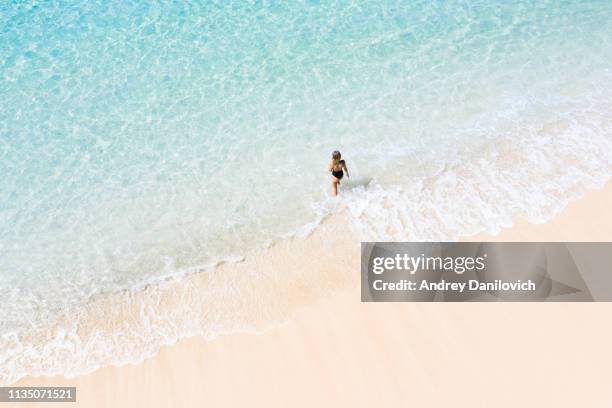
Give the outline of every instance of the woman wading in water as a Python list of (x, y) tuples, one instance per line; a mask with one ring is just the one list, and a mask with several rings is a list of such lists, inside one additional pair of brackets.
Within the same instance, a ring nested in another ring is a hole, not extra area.
[(345, 161), (341, 159), (341, 153), (337, 150), (332, 153), (332, 157), (331, 162), (328, 169), (331, 173), (332, 177), (332, 195), (337, 197), (338, 191), (338, 186), (340, 185), (340, 181), (343, 177), (345, 171), (348, 178), (350, 176)]

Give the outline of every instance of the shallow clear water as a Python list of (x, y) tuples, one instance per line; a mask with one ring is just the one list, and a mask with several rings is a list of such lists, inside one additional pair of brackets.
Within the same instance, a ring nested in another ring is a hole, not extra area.
[[(192, 6), (176, 0), (147, 5), (128, 2), (9, 1), (0, 3), (0, 294), (3, 299), (1, 331), (12, 343), (30, 325), (105, 292), (137, 287), (173, 275), (205, 268), (223, 259), (234, 259), (316, 222), (332, 211), (347, 211), (363, 239), (453, 239), (463, 234), (507, 226), (519, 214), (541, 221), (589, 186), (601, 185), (612, 173), (609, 111), (612, 107), (612, 4), (608, 1), (427, 1), (386, 1), (210, 2)], [(328, 156), (333, 149), (341, 149), (356, 181), (346, 184), (341, 202), (329, 199)], [(0, 362), (14, 359), (15, 352), (3, 352), (0, 340)]]

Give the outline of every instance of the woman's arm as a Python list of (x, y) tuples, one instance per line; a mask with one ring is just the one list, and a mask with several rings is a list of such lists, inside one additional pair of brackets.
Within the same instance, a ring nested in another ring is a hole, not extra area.
[(343, 167), (346, 173), (346, 175), (349, 179), (350, 177), (349, 172), (345, 161), (343, 161)]

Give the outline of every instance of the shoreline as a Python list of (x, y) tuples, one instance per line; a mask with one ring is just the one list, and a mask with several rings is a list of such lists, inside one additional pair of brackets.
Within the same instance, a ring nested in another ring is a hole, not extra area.
[[(40, 345), (40, 350), (30, 350), (29, 361), (8, 361), (15, 367), (36, 372), (29, 364), (35, 367), (48, 367), (42, 375), (63, 375), (69, 377), (84, 375), (109, 365), (121, 367), (130, 364), (137, 364), (156, 355), (160, 347), (171, 345), (186, 338), (197, 336), (210, 340), (230, 334), (249, 332), (255, 333), (284, 322), (298, 309), (308, 305), (330, 293), (347, 288), (352, 284), (349, 272), (359, 265), (359, 245), (354, 243), (347, 231), (348, 221), (342, 216), (333, 216), (323, 221), (311, 234), (304, 238), (296, 236), (276, 242), (264, 250), (255, 252), (243, 261), (221, 263), (215, 268), (148, 285), (134, 292), (128, 290), (101, 295), (85, 305), (78, 312), (68, 311), (47, 327), (42, 328), (26, 339), (31, 344)], [(59, 340), (68, 342), (62, 347), (47, 348), (46, 344)], [(88, 364), (88, 352), (94, 350), (94, 364)], [(277, 297), (262, 299), (260, 294), (275, 293)], [(330, 237), (334, 237), (334, 247), (329, 245)], [(354, 262), (351, 268), (340, 267)], [(109, 344), (107, 339), (113, 339), (117, 343)], [(310, 259), (308, 263), (302, 262), (304, 258)]]
[[(360, 304), (358, 293), (358, 273), (348, 271), (359, 263), (359, 250), (351, 252), (351, 239), (339, 233), (337, 242), (346, 252), (332, 250), (324, 234), (340, 232), (343, 224), (328, 220), (307, 239), (281, 242), (270, 248), (273, 257), (266, 261), (261, 258), (233, 265), (243, 267), (236, 277), (249, 272), (247, 265), (256, 265), (263, 270), (272, 262), (296, 262), (285, 259), (288, 253), (298, 253), (296, 246), (311, 243), (311, 248), (301, 247), (300, 257), (308, 256), (319, 268), (298, 264), (297, 290), (285, 296), (287, 303), (277, 301), (266, 310), (268, 318), (275, 313), (279, 323), (268, 324), (256, 318), (251, 321), (254, 333), (235, 333), (208, 340), (199, 336), (182, 339), (175, 344), (163, 346), (153, 356), (137, 364), (106, 366), (71, 379), (60, 377), (26, 377), (16, 382), (18, 386), (77, 385), (77, 406), (125, 406), (144, 404), (148, 406), (193, 405), (202, 400), (213, 406), (253, 405), (253, 399), (274, 406), (310, 406), (324, 402), (342, 406), (384, 404), (457, 405), (457, 396), (464, 395), (477, 377), (489, 386), (479, 388), (478, 402), (500, 406), (513, 406), (530, 401), (569, 407), (589, 401), (591, 405), (605, 401), (604, 388), (611, 379), (606, 368), (612, 361), (601, 354), (612, 340), (612, 332), (597, 324), (612, 311), (610, 304), (553, 304), (535, 307), (524, 304), (472, 305), (416, 304)], [(482, 234), (462, 239), (469, 241), (601, 241), (612, 240), (612, 217), (606, 211), (612, 204), (612, 181), (601, 190), (588, 192), (583, 198), (571, 203), (549, 221), (542, 224), (532, 224), (520, 219), (496, 236)], [(589, 379), (577, 384), (570, 382), (569, 367)], [(521, 393), (511, 393), (504, 383), (510, 381), (522, 388)], [(330, 289), (308, 284), (322, 278)], [(271, 286), (268, 293), (282, 293), (285, 289)], [(577, 346), (579, 351), (568, 356), (565, 349)], [(542, 388), (553, 390), (563, 389), (552, 394), (542, 393)], [(229, 267), (221, 265), (219, 273), (227, 274)], [(534, 333), (533, 338), (525, 338), (522, 333)], [(338, 264), (354, 266), (338, 269)], [(572, 330), (578, 324), (582, 330)], [(490, 372), (488, 379), (481, 375)]]
[[(516, 143), (506, 135), (495, 143), (477, 142), (482, 149), (477, 160), (465, 160), (466, 148), (452, 160), (440, 167), (433, 156), (420, 157), (418, 163), (406, 162), (402, 171), (394, 171), (395, 177), (409, 177), (412, 181), (408, 188), (397, 180), (355, 179), (343, 191), (341, 200), (327, 201), (314, 211), (323, 219), (305, 238), (299, 233), (307, 233), (309, 224), (300, 228), (290, 238), (281, 238), (265, 249), (245, 250), (240, 262), (225, 262), (206, 270), (193, 268), (180, 276), (126, 290), (98, 295), (72, 307), (62, 308), (59, 316), (48, 319), (22, 319), (17, 320), (43, 322), (29, 326), (16, 324), (17, 329), (8, 331), (0, 343), (0, 384), (10, 383), (24, 375), (84, 374), (105, 366), (137, 363), (156, 354), (160, 346), (172, 344), (183, 338), (199, 335), (209, 340), (225, 334), (257, 331), (286, 319), (298, 308), (336, 290), (349, 287), (355, 282), (350, 273), (359, 268), (359, 241), (443, 241), (480, 231), (494, 232), (526, 219), (534, 222), (547, 220), (566, 205), (610, 178), (605, 155), (596, 155), (610, 145), (604, 136), (610, 122), (597, 116), (589, 119), (602, 125), (601, 131), (576, 133), (573, 121), (563, 120), (554, 122)], [(554, 132), (556, 144), (547, 144), (551, 149), (538, 149), (539, 144)], [(12, 294), (6, 302), (19, 312), (19, 298)], [(48, 309), (44, 303), (34, 301), (34, 305), (43, 311)], [(145, 264), (140, 265), (155, 271), (159, 263)], [(430, 166), (429, 171), (417, 171), (424, 165)], [(579, 139), (591, 140), (588, 144), (578, 143)]]

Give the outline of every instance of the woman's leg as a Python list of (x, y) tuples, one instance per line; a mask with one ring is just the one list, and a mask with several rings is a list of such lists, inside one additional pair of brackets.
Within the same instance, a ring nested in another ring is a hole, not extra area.
[(333, 196), (337, 196), (338, 192), (338, 180), (334, 177), (332, 177), (332, 194)]

